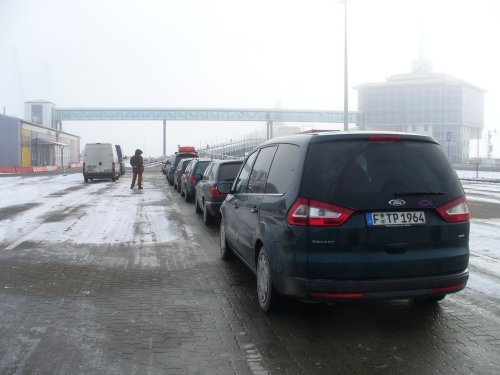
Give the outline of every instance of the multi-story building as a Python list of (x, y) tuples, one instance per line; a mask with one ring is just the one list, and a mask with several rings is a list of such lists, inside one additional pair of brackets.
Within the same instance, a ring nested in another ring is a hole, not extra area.
[(480, 139), (484, 123), (484, 90), (464, 81), (445, 74), (432, 73), (431, 63), (421, 59), (413, 63), (412, 72), (408, 74), (400, 74), (389, 77), (385, 82), (363, 84), (357, 87), (358, 92), (359, 128), (363, 130), (381, 130), (410, 132), (431, 135), (441, 143), (450, 160), (455, 163), (459, 163), (467, 161), (469, 157), (469, 144), (472, 139)]

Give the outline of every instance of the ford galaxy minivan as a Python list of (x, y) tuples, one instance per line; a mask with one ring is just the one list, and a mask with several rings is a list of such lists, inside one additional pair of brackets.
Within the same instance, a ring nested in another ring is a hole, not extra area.
[(287, 136), (269, 140), (250, 153), (233, 184), (218, 184), (219, 191), (228, 194), (221, 208), (220, 246), (222, 259), (235, 254), (256, 274), (258, 302), (262, 311), (269, 311), (279, 304), (282, 295), (304, 300), (326, 301), (379, 298), (439, 301), (447, 295), (464, 289), (468, 278), (469, 244), (469, 211), (461, 183), (439, 144), (432, 137), (402, 133), (338, 132)]
[(83, 174), (85, 182), (96, 179), (110, 179), (114, 181), (118, 180), (120, 176), (120, 163), (115, 146), (110, 143), (86, 143), (84, 151)]

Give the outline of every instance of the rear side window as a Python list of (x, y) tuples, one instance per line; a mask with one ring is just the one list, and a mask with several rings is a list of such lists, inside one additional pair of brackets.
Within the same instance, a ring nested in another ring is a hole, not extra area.
[(299, 146), (288, 144), (280, 144), (274, 158), (269, 174), (265, 192), (269, 194), (281, 194), (285, 193), (294, 178), (296, 169), (299, 150)]
[(203, 175), (203, 180), (213, 180), (213, 176), (215, 168), (215, 164), (211, 162), (205, 171)]
[(190, 162), (192, 160), (181, 159), (183, 160), (180, 160), (177, 166), (176, 170), (184, 172), (186, 168)]
[(186, 167), (185, 172), (187, 174), (189, 174), (192, 168), (195, 163), (195, 161), (191, 161)]
[(241, 163), (232, 163), (228, 164), (224, 164), (220, 165), (219, 172), (219, 181), (233, 181), (238, 173), (239, 170), (241, 166)]
[(261, 194), (265, 192), (265, 188), (269, 172), (277, 147), (276, 145), (271, 147), (266, 147), (261, 149), (253, 167), (250, 178), (248, 186), (249, 193)]
[(463, 194), (463, 189), (455, 173), (439, 145), (427, 142), (379, 142), (359, 140), (352, 141), (336, 141), (311, 144), (308, 153), (302, 187), (302, 194), (306, 197), (328, 202), (340, 204), (349, 207), (370, 207), (379, 197), (385, 201), (389, 197), (406, 196), (412, 196), (411, 192), (433, 193), (433, 201), (447, 201), (451, 198), (455, 198)]
[(234, 188), (233, 190), (237, 193), (248, 193), (248, 183), (253, 164), (257, 156), (258, 152), (253, 152), (247, 159), (240, 172), (240, 173), (235, 181)]

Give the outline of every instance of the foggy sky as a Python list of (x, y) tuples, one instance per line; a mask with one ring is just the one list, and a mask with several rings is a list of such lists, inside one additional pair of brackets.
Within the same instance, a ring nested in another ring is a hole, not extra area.
[[(344, 5), (334, 0), (258, 0), (250, 1), (228, 0), (147, 0), (143, 1), (97, 0), (0, 0), (0, 105), (7, 115), (24, 117), (24, 102), (41, 99), (51, 101), (58, 107), (225, 108), (262, 108), (343, 110)], [(485, 101), (485, 129), (499, 129), (496, 138), (500, 138), (500, 72), (500, 53), (496, 45), (500, 32), (500, 0), (429, 0), (421, 1), (399, 0), (349, 0), (347, 6), (349, 74), (349, 110), (357, 110), (357, 84), (383, 81), (390, 75), (410, 72), (412, 62), (423, 52), (425, 58), (432, 62), (434, 72), (449, 74), (486, 90)], [(87, 142), (107, 141), (121, 144), (129, 155), (136, 147), (143, 147), (146, 155), (160, 155), (162, 151), (162, 123), (65, 122), (64, 130), (82, 137), (82, 146)], [(169, 123), (167, 130), (167, 153), (173, 152), (177, 144), (203, 145), (265, 130), (265, 123), (196, 123)], [(495, 155), (500, 156), (500, 145), (495, 147)]]

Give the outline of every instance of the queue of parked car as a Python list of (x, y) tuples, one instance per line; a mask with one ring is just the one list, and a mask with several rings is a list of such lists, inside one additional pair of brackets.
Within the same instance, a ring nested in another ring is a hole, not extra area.
[(205, 158), (200, 158), (193, 147), (181, 146), (176, 153), (166, 160), (162, 169), (166, 176), (167, 182), (188, 202), (194, 201), (196, 213), (203, 214), (203, 220), (206, 225), (214, 224), (219, 221), (220, 217), (219, 209), (227, 194), (217, 191), (217, 184), (221, 182), (232, 182), (236, 176), (243, 161), (240, 159), (228, 159), (224, 160)]
[[(406, 133), (366, 132), (301, 134), (271, 139), (254, 149), (244, 160), (214, 160), (207, 163), (202, 176), (195, 185), (194, 202), (196, 213), (202, 213), (206, 225), (220, 220), (220, 255), (223, 260), (236, 256), (256, 275), (257, 300), (261, 311), (268, 312), (280, 306), (285, 296), (301, 300), (330, 302), (358, 299), (409, 299), (421, 302), (436, 302), (465, 288), (468, 280), (469, 240), (469, 211), (463, 188), (441, 146), (433, 137)], [(186, 169), (190, 173), (201, 160), (194, 155)], [(180, 188), (187, 196), (188, 187)]]

